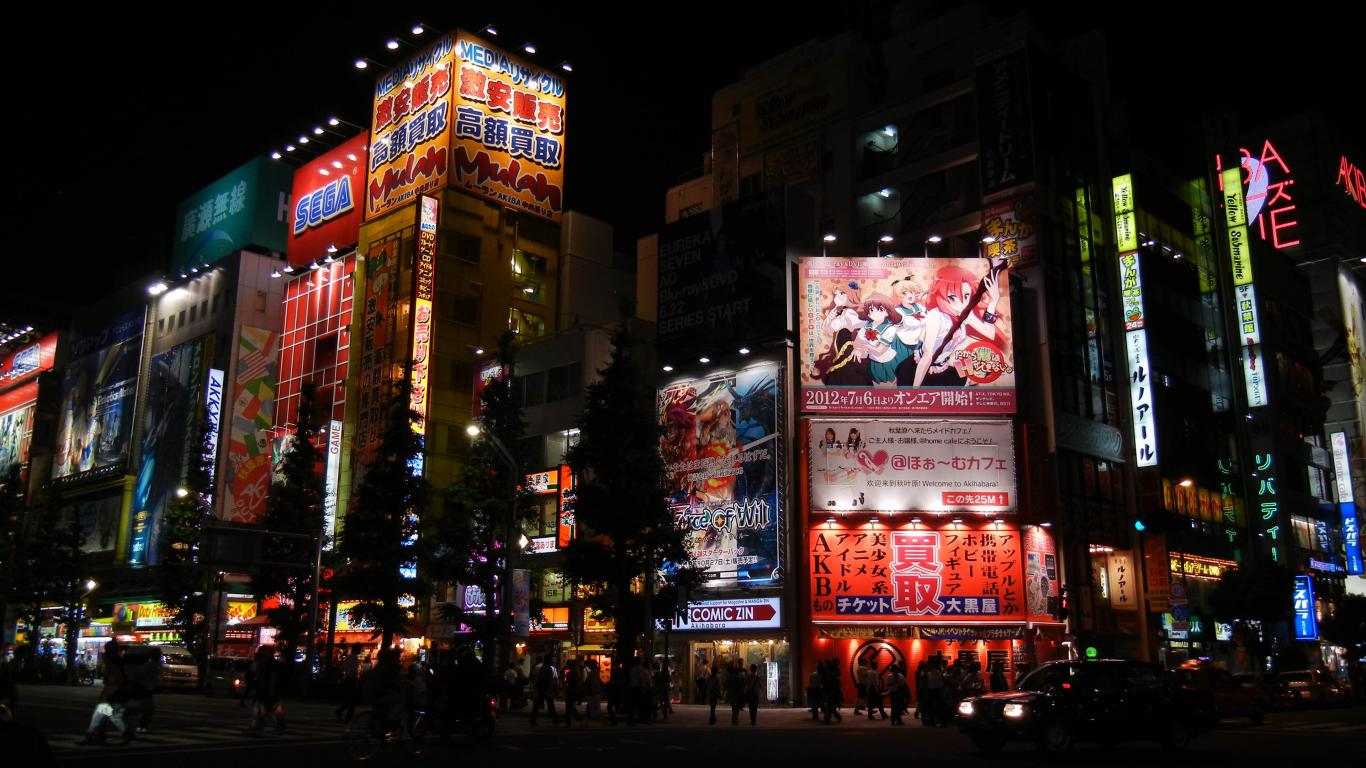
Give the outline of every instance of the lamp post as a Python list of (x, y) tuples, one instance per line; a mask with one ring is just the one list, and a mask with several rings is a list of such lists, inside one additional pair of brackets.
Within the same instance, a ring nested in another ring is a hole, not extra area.
[[(465, 430), (472, 439), (486, 437), (500, 459), (508, 466), (511, 500), (503, 524), (505, 551), (499, 605), (504, 617), (510, 619), (513, 600), (512, 575), (515, 567), (516, 543), (513, 539), (517, 516), (518, 496), (517, 487), (518, 465), (512, 453), (492, 431), (482, 430), (478, 425), (470, 424)], [(497, 660), (497, 669), (505, 669), (511, 658), (511, 647), (514, 628), (510, 622), (508, 638), (500, 643), (500, 656)], [(492, 611), (492, 605), (485, 610)]]
[(838, 237), (833, 233), (826, 233), (822, 239), (823, 243), (822, 248), (822, 256), (825, 257), (828, 255), (828, 246), (836, 242)]
[(937, 244), (941, 242), (943, 238), (937, 234), (932, 234), (924, 240), (923, 247), (923, 254), (924, 258), (929, 258), (929, 246), (932, 244)]
[[(879, 238), (877, 248), (877, 256), (880, 258), (884, 256), (883, 247), (889, 245), (895, 241), (895, 237), (890, 234), (884, 234)], [(884, 254), (890, 256), (895, 255), (891, 253)]]

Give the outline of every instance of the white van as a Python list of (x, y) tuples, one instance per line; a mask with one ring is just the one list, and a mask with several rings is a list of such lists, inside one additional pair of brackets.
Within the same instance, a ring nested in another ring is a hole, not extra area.
[(183, 688), (196, 689), (199, 684), (199, 669), (197, 661), (189, 651), (179, 646), (160, 646), (162, 656), (161, 685), (166, 688)]

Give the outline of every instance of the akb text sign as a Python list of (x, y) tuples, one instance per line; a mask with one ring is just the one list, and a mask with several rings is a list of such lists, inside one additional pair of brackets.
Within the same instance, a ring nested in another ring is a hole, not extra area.
[(680, 624), (672, 628), (677, 631), (770, 629), (782, 627), (781, 619), (780, 600), (776, 598), (756, 598), (718, 601), (705, 601), (690, 603), (684, 611)]

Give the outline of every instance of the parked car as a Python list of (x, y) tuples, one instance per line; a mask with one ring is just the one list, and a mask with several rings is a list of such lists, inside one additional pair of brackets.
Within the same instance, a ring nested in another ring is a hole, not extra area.
[(1352, 706), (1352, 692), (1349, 686), (1341, 682), (1330, 673), (1324, 670), (1298, 670), (1282, 672), (1279, 677), (1297, 696), (1300, 702), (1307, 705), (1333, 705)]
[(146, 677), (156, 681), (155, 690), (159, 691), (170, 688), (194, 689), (199, 685), (199, 672), (197, 662), (187, 650), (178, 646), (128, 645), (123, 648), (123, 662), (131, 677), (137, 679), (137, 670), (149, 664), (157, 665), (160, 669)]
[(1257, 687), (1244, 687), (1226, 670), (1198, 661), (1187, 661), (1171, 673), (1182, 687), (1189, 690), (1207, 691), (1212, 694), (1219, 719), (1246, 718), (1255, 726), (1263, 723), (1267, 706), (1265, 693)]
[(1297, 705), (1299, 701), (1299, 695), (1293, 690), (1273, 671), (1261, 674), (1253, 673), (1240, 673), (1233, 676), (1234, 680), (1245, 688), (1253, 689), (1260, 692), (1264, 698), (1264, 702), (1268, 709), (1277, 710)]
[(998, 752), (1008, 741), (1031, 741), (1044, 752), (1067, 751), (1076, 741), (1094, 741), (1106, 746), (1127, 740), (1153, 740), (1174, 751), (1186, 747), (1193, 736), (1217, 725), (1217, 715), (1212, 695), (1208, 691), (1186, 690), (1156, 665), (1124, 660), (1077, 660), (1044, 663), (1021, 680), (1015, 691), (969, 698), (960, 702), (957, 715), (960, 730), (970, 736), (975, 746), (984, 753)]
[(221, 695), (232, 697), (240, 697), (245, 687), (248, 664), (247, 660), (227, 657), (214, 657), (209, 660), (204, 681), (205, 694), (210, 697)]

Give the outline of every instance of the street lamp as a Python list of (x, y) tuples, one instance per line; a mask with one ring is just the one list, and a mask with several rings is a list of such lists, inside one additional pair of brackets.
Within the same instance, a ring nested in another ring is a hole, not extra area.
[(924, 248), (923, 250), (925, 258), (929, 258), (929, 254), (928, 249), (931, 244), (939, 244), (943, 238), (937, 234), (932, 234), (924, 240)]
[(895, 237), (890, 234), (884, 234), (879, 238), (877, 248), (877, 255), (879, 258), (883, 256), (883, 247), (892, 243), (895, 241)]

